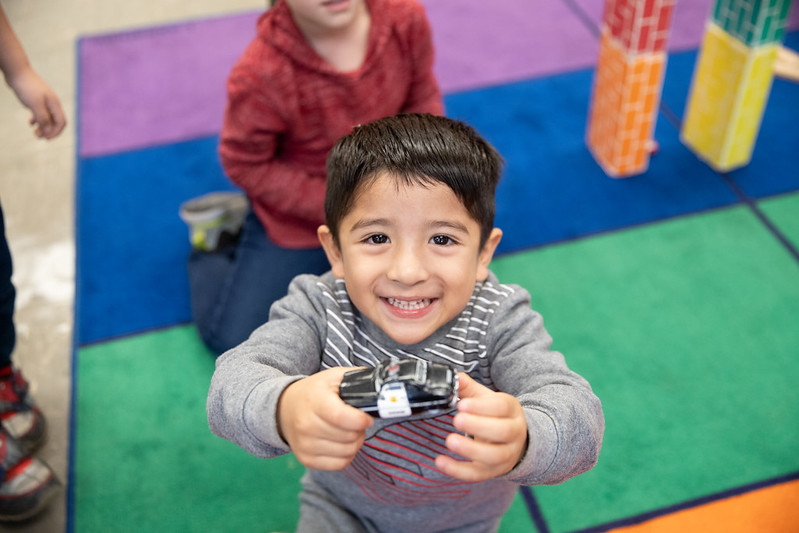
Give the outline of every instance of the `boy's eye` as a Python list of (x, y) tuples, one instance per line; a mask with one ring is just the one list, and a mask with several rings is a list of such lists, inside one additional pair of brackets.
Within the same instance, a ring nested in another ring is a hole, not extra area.
[(434, 244), (444, 246), (450, 244), (454, 244), (455, 242), (451, 237), (444, 235), (436, 235), (431, 238), (431, 242)]
[(372, 244), (383, 244), (389, 241), (388, 237), (384, 234), (374, 234), (366, 238), (365, 242)]

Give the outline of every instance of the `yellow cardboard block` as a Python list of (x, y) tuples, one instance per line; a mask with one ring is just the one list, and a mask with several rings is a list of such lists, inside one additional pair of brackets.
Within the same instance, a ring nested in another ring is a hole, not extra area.
[(749, 47), (710, 22), (707, 27), (693, 79), (686, 112), (680, 137), (683, 143), (716, 170), (726, 171), (746, 165), (750, 161), (771, 86), (778, 47), (775, 43), (753, 48)]

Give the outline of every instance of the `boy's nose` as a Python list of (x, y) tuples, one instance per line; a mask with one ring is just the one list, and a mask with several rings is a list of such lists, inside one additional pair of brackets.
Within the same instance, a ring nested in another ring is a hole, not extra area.
[(397, 247), (388, 270), (387, 275), (392, 281), (396, 281), (406, 285), (413, 285), (427, 279), (428, 273), (423, 257), (415, 247), (406, 246)]

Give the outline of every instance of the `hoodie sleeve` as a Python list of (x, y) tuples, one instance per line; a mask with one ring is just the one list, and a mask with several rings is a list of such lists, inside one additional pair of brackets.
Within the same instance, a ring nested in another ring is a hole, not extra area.
[(314, 276), (300, 276), (291, 283), (288, 295), (274, 304), (268, 322), (253, 332), (247, 341), (221, 355), (217, 360), (207, 399), (207, 412), (209, 425), (213, 433), (235, 443), (253, 455), (264, 458), (269, 458), (288, 453), (290, 448), (279, 435), (276, 419), (277, 405), (283, 390), (290, 384), (319, 370), (322, 350), (322, 340), (325, 336), (324, 307), (321, 298), (316, 297), (320, 291), (314, 289), (318, 278)]
[(569, 369), (562, 354), (551, 349), (552, 339), (545, 329), (541, 315), (530, 308), (529, 294), (518, 286), (515, 291), (500, 307), (492, 323), (497, 324), (488, 338), (489, 353), (494, 353), (491, 369), (491, 378), (496, 389), (514, 395), (522, 405), (527, 419), (529, 443), (527, 451), (518, 465), (503, 478), (524, 485), (560, 483), (591, 469), (597, 462), (604, 431), (604, 417), (600, 401), (584, 378)]
[[(254, 65), (267, 59), (260, 57), (259, 47), (254, 45), (245, 54), (231, 73), (227, 83), (228, 99), (220, 141), (219, 151), (221, 162), (227, 176), (259, 204), (269, 207), (270, 211), (290, 214), (294, 217), (320, 224), (324, 223), (323, 208), (325, 189), (325, 181), (322, 176), (312, 176), (304, 169), (307, 167), (279, 154), (280, 139), (298, 126), (289, 122), (284, 111), (290, 107), (291, 93), (281, 96), (278, 92), (291, 76), (288, 68), (285, 76), (270, 71), (269, 76), (258, 74)], [(268, 76), (280, 82), (269, 81)]]
[(407, 19), (408, 25), (406, 31), (406, 45), (410, 51), (409, 56), (413, 64), (413, 81), (406, 101), (401, 111), (405, 112), (428, 113), (441, 116), (444, 112), (441, 92), (433, 71), (434, 51), (431, 28), (425, 12), (424, 6), (416, 2), (408, 2), (411, 12)]

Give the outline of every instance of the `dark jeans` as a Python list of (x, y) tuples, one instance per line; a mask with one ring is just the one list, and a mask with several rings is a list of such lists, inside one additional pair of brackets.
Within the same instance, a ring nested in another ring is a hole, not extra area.
[(12, 260), (5, 234), (5, 226), (2, 207), (0, 205), (0, 368), (11, 364), (11, 354), (14, 348), (16, 339), (13, 319), (15, 300), (15, 289), (11, 281), (12, 271)]
[(246, 218), (239, 241), (234, 245), (216, 252), (191, 251), (188, 262), (188, 272), (193, 320), (203, 341), (217, 355), (237, 345), (248, 338), (252, 331), (267, 321), (271, 304), (286, 295), (290, 281), (297, 275), (303, 273), (322, 274), (331, 268), (321, 247), (310, 249), (288, 249), (277, 246), (269, 240), (261, 223), (251, 211)]

